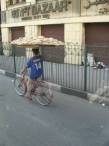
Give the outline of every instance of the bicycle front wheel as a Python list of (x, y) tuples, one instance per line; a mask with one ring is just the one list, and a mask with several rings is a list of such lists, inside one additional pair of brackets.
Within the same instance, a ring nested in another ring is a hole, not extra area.
[(26, 87), (24, 83), (20, 77), (18, 77), (14, 79), (14, 86), (16, 93), (20, 96), (24, 96), (26, 92)]

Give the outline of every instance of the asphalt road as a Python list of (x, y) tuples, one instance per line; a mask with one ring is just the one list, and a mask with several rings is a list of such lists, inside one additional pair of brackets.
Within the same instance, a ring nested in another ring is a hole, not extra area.
[(27, 99), (20, 97), (15, 93), (11, 79), (0, 75), (0, 146), (109, 146), (109, 110), (100, 106), (96, 104), (91, 104), (84, 100), (77, 97), (70, 96), (59, 93), (54, 92), (55, 97), (53, 103), (48, 107), (43, 107), (37, 103), (29, 102)]

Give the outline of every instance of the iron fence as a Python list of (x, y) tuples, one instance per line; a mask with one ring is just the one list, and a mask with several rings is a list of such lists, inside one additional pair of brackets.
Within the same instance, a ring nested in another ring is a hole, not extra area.
[[(58, 62), (57, 60), (58, 60), (57, 56), (61, 58), (61, 55), (57, 55), (56, 57), (56, 61), (54, 60), (48, 61), (46, 57), (43, 55), (46, 55), (42, 53), (43, 63), (44, 79), (48, 81), (53, 83), (58, 84), (64, 87), (83, 91), (94, 93), (98, 90), (97, 89), (101, 88), (105, 86), (109, 87), (109, 57), (108, 59), (109, 53), (109, 46), (88, 46), (84, 47), (77, 44), (68, 43), (63, 47), (64, 55), (65, 56), (62, 55), (63, 58), (64, 56), (63, 62)], [(2, 45), (2, 48), (0, 58), (0, 69), (4, 69), (8, 71), (9, 72), (13, 72), (19, 73), (22, 67), (23, 68), (24, 67), (27, 61), (31, 56), (32, 54), (31, 49), (26, 49), (14, 48), (10, 45), (8, 44), (4, 44), (6, 45)], [(50, 51), (48, 55), (53, 55), (54, 51)], [(19, 51), (20, 49), (20, 55), (18, 55)], [(23, 50), (23, 53), (21, 53), (21, 50)], [(59, 53), (55, 52), (55, 55)], [(40, 49), (43, 50), (43, 49), (44, 48)], [(24, 52), (25, 49), (25, 54)]]

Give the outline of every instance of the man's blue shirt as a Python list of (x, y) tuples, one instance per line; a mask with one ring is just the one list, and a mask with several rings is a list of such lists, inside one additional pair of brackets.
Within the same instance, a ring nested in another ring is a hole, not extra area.
[(27, 67), (29, 68), (29, 75), (30, 79), (34, 80), (35, 79), (41, 76), (43, 71), (42, 68), (42, 64), (41, 66), (42, 62), (40, 56), (36, 56), (32, 57), (27, 63)]

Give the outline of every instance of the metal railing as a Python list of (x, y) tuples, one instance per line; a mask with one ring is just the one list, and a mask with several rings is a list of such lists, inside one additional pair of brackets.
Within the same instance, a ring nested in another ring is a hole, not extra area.
[[(58, 84), (64, 87), (83, 91), (94, 93), (100, 88), (105, 86), (109, 86), (109, 57), (108, 59), (109, 53), (109, 46), (89, 46), (83, 47), (77, 44), (76, 44), (69, 43), (65, 45), (63, 49), (64, 53), (64, 62), (59, 62), (57, 61), (57, 57), (61, 57), (61, 56), (57, 54), (60, 52), (55, 52), (56, 58), (56, 62), (55, 60), (49, 61), (45, 59), (47, 58), (43, 56), (45, 54), (42, 54), (42, 59), (43, 58), (44, 58), (43, 63), (44, 79), (48, 81), (53, 83)], [(1, 46), (1, 49), (2, 47), (0, 58), (0, 69), (4, 69), (8, 71), (8, 72), (19, 73), (21, 69), (22, 68), (23, 68), (27, 61), (31, 56), (32, 54), (31, 49), (25, 49), (25, 52), (25, 53), (19, 52), (20, 48), (15, 48), (13, 49), (11, 45), (7, 44)], [(51, 51), (49, 55), (53, 56), (53, 51)], [(103, 49), (105, 53), (103, 55)], [(24, 50), (24, 49), (20, 49), (23, 50)]]

